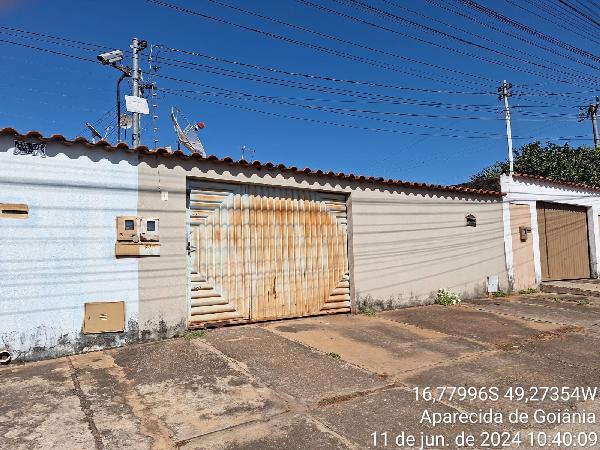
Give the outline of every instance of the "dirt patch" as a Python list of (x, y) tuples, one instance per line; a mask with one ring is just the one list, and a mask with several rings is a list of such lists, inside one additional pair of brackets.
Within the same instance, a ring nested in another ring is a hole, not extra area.
[(398, 322), (407, 323), (440, 332), (449, 335), (458, 336), (480, 342), (496, 345), (510, 340), (527, 338), (542, 331), (547, 331), (555, 329), (556, 325), (535, 322), (500, 316), (489, 312), (477, 310), (469, 306), (447, 307), (433, 305), (428, 307), (410, 308), (382, 313), (381, 316)]
[(522, 340), (501, 343), (497, 345), (498, 348), (505, 351), (513, 351), (521, 349), (529, 344), (541, 341), (547, 341), (559, 338), (567, 334), (582, 332), (584, 327), (572, 326), (566, 326), (555, 330), (542, 332), (539, 333)]
[(282, 332), (279, 326), (266, 326), (285, 337), (309, 346), (325, 353), (339, 354), (343, 360), (348, 361), (360, 367), (385, 377), (389, 377), (466, 355), (486, 350), (485, 346), (460, 338), (450, 339), (448, 335), (410, 325), (374, 317), (355, 316), (350, 320), (344, 317), (323, 318), (317, 323), (312, 319), (311, 326), (302, 331), (295, 331), (291, 333)]

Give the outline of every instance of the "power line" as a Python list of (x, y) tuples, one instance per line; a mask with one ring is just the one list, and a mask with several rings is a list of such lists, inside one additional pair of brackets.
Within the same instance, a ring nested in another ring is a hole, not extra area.
[(262, 66), (214, 56), (210, 56), (196, 51), (183, 50), (161, 45), (156, 46), (169, 51), (203, 58), (211, 60), (244, 67), (292, 76), (342, 83), (374, 87), (413, 91), (427, 93), (457, 94), (466, 95), (496, 95), (491, 89), (488, 91), (470, 91), (450, 90), (427, 88), (410, 87), (402, 85), (394, 85), (364, 81), (353, 80), (331, 76), (325, 76), (292, 71), (277, 68)]
[[(494, 59), (488, 58), (451, 47), (424, 39), (412, 36), (402, 32), (371, 22), (365, 20), (352, 15), (311, 2), (307, 0), (296, 0), (301, 3), (319, 10), (323, 11), (378, 29), (398, 35), (411, 38), (419, 42), (428, 44), (466, 56), (490, 63), (507, 67), (517, 71), (524, 72), (538, 77), (552, 80), (557, 82), (575, 84), (572, 80), (564, 80), (548, 76), (542, 73), (519, 67)], [(476, 43), (471, 44), (481, 49), (485, 49), (501, 55), (516, 59), (529, 65), (537, 66), (547, 70), (556, 71), (572, 78), (573, 74), (567, 74), (562, 71), (544, 65), (519, 58), (500, 51), (494, 50)], [(451, 35), (437, 30), (436, 31), (446, 37)], [(590, 78), (578, 77), (575, 78), (580, 78), (584, 81), (590, 81)], [(456, 37), (457, 40), (470, 43), (469, 41)], [(407, 19), (400, 18), (402, 21)], [(155, 0), (146, 0), (150, 2)]]
[[(481, 117), (465, 116), (456, 116), (409, 113), (395, 113), (399, 115), (404, 115), (413, 117), (457, 119), (474, 120), (501, 120), (486, 116)], [(375, 94), (366, 94), (366, 96), (351, 92), (346, 92), (338, 90), (334, 92), (325, 90), (322, 92), (338, 93), (352, 97), (366, 98), (370, 99), (377, 98), (387, 98), (392, 100), (396, 100), (399, 98)], [(167, 75), (157, 74), (157, 77), (187, 84), (210, 88), (214, 88), (214, 86), (211, 86), (195, 81), (172, 77)], [(550, 118), (571, 117), (571, 114), (543, 114), (539, 113), (523, 112), (521, 116), (546, 117)], [(237, 93), (245, 98), (258, 97), (252, 94), (242, 93)], [(489, 112), (489, 105), (485, 105), (486, 109), (482, 110), (480, 109), (475, 111), (482, 112)], [(436, 108), (443, 107), (443, 103), (436, 105), (428, 105)], [(263, 96), (259, 98), (275, 98)], [(453, 105), (455, 109), (459, 105)], [(402, 99), (398, 102), (402, 104)], [(215, 88), (219, 89), (223, 88)]]
[[(498, 42), (495, 40), (472, 32), (466, 29), (462, 28), (428, 15), (399, 4), (390, 0), (380, 0), (384, 3), (394, 7), (395, 8), (404, 10), (426, 19), (443, 25), (460, 32), (494, 44)], [(505, 44), (503, 47), (510, 51), (526, 55), (531, 58), (539, 59), (546, 62), (555, 64), (557, 64), (549, 60), (540, 58), (540, 57), (533, 54), (514, 47), (511, 47)], [(578, 60), (573, 58), (572, 61), (574, 61), (591, 68), (596, 69), (597, 67), (586, 62)], [(558, 65), (568, 70), (574, 70), (567, 66)], [(518, 6), (527, 11), (526, 9), (517, 4), (514, 6)], [(511, 3), (512, 3), (512, 0), (504, 0)], [(345, 2), (350, 0), (341, 0)], [(551, 54), (555, 55), (556, 51)], [(584, 37), (586, 36), (582, 35), (580, 36)]]
[(465, 5), (497, 20), (506, 23), (515, 28), (520, 30), (572, 52), (591, 59), (597, 62), (600, 62), (600, 57), (558, 39), (536, 30), (528, 26), (510, 18), (496, 11), (479, 4), (473, 0), (456, 0), (461, 2)]
[(599, 27), (600, 27), (600, 22), (599, 22), (579, 9), (572, 5), (568, 2), (564, 0), (558, 0), (560, 4), (561, 4), (565, 6), (571, 10), (577, 15), (581, 17)]
[[(432, 88), (423, 88), (393, 85), (387, 84), (338, 78), (331, 76), (322, 76), (257, 65), (208, 55), (193, 51), (188, 51), (174, 48), (163, 45), (156, 45), (155, 47), (170, 51), (235, 65), (293, 76), (343, 83), (362, 85), (381, 88), (390, 88), (402, 90), (408, 90), (427, 93), (459, 94), (472, 95), (496, 95), (491, 91), (469, 91), (447, 90)], [(95, 44), (42, 33), (32, 32), (27, 30), (5, 27), (0, 27), (15, 32), (37, 36), (34, 40), (55, 44), (47, 39), (62, 41), (61, 45), (76, 49), (80, 49), (88, 51), (88, 47), (93, 47), (95, 50), (107, 48), (103, 45)], [(596, 91), (579, 91), (571, 93), (562, 93), (537, 91), (533, 92), (529, 91), (526, 95), (560, 95), (564, 96), (569, 95), (594, 93)], [(174, 59), (165, 58), (169, 61), (178, 62), (184, 64), (195, 64)], [(26, 44), (10, 41), (4, 42), (16, 45), (28, 46)], [(227, 70), (212, 66), (200, 65), (204, 67), (217, 70)], [(51, 52), (47, 49), (31, 46), (29, 47), (38, 50)], [(75, 56), (62, 53), (62, 56), (76, 57)], [(521, 85), (521, 87), (526, 87), (526, 85)], [(534, 85), (541, 85), (537, 83)]]
[[(158, 0), (145, 0), (148, 2), (184, 13), (193, 15), (255, 33), (288, 43), (296, 45), (339, 57), (369, 65), (369, 66), (381, 68), (415, 76), (415, 74), (408, 72), (405, 68), (391, 64), (351, 54), (343, 51), (305, 42), (292, 38), (239, 24), (223, 19), (211, 16), (195, 11), (175, 5)], [(422, 78), (445, 83), (447, 82), (448, 78), (440, 80), (426, 75), (418, 75)], [(469, 81), (470, 84), (477, 84), (490, 87), (490, 83), (481, 83), (473, 81)], [(470, 75), (490, 82), (494, 81), (492, 78), (481, 77)]]
[(477, 24), (500, 33), (502, 37), (508, 36), (525, 43), (553, 54), (577, 63), (589, 66), (589, 63), (580, 60), (568, 54), (564, 54), (555, 49), (549, 48), (538, 43), (522, 37), (513, 33), (506, 29), (501, 28), (478, 19), (468, 14), (464, 11), (458, 11), (451, 8), (446, 3), (440, 3), (434, 0), (424, 0), (436, 7), (447, 11), (464, 18)]
[[(382, 9), (371, 6), (366, 3), (356, 0), (333, 0), (339, 3), (348, 4), (355, 8), (359, 8), (371, 13), (399, 23), (411, 26), (425, 32), (437, 34), (444, 38), (454, 40), (462, 44), (465, 44), (480, 49), (533, 66), (541, 67), (541, 68), (584, 80), (590, 80), (589, 76), (585, 77), (578, 74), (568, 74), (563, 70), (559, 70), (549, 66), (515, 56), (509, 53), (492, 48), (437, 29), (406, 18)], [(514, 68), (514, 66), (510, 66), (497, 60), (492, 60), (484, 59), (495, 64), (500, 64), (510, 68)], [(314, 4), (305, 0), (298, 0), (303, 3)], [(478, 55), (468, 54), (470, 57), (480, 58)], [(539, 73), (531, 72), (531, 73), (540, 76)], [(588, 66), (596, 69), (596, 66)], [(570, 71), (574, 69), (565, 68)]]
[[(216, 104), (236, 109), (244, 110), (260, 114), (295, 120), (303, 121), (322, 124), (345, 128), (355, 129), (368, 131), (383, 132), (423, 136), (462, 138), (473, 139), (490, 138), (483, 136), (470, 136), (454, 135), (438, 134), (418, 133), (401, 130), (359, 126), (346, 123), (340, 123), (311, 118), (295, 116), (284, 114), (266, 111), (240, 105), (234, 105), (219, 101), (193, 97), (184, 94), (174, 93), (167, 93), (170, 95), (191, 98), (208, 103)], [(583, 140), (587, 138), (582, 136), (569, 136), (571, 137), (560, 136), (547, 139), (574, 140)], [(539, 139), (539, 137), (518, 137), (521, 139)]]
[(307, 33), (322, 37), (366, 50), (401, 59), (414, 63), (423, 65), (441, 70), (448, 71), (465, 76), (489, 80), (488, 78), (483, 77), (479, 77), (471, 73), (452, 69), (442, 66), (418, 60), (408, 57), (369, 46), (337, 37), (310, 29), (306, 27), (300, 26), (251, 11), (241, 8), (233, 6), (218, 0), (205, 0), (212, 3), (255, 17)]
[[(565, 19), (558, 19), (564, 22), (560, 23), (547, 17), (545, 17), (539, 14), (539, 11), (534, 11), (522, 5), (521, 2), (512, 0), (504, 0), (508, 3), (516, 7), (545, 21), (561, 28), (566, 29), (570, 32), (582, 38), (588, 39), (593, 42), (600, 43), (600, 42), (593, 39), (593, 37), (588, 34), (581, 33), (579, 29), (567, 28), (565, 26)], [(543, 10), (548, 14), (553, 17), (555, 17), (546, 10)], [(566, 21), (571, 25), (573, 23)], [(538, 10), (540, 9), (538, 5)]]

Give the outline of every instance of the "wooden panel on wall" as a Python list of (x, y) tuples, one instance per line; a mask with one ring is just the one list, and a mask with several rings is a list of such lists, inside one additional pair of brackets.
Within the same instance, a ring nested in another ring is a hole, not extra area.
[(538, 225), (540, 240), (540, 250), (543, 280), (583, 279), (590, 277), (590, 264), (588, 234), (587, 209), (583, 207), (554, 203), (538, 202), (537, 206), (538, 212)]
[(510, 218), (512, 241), (513, 255), (514, 289), (517, 291), (525, 289), (532, 288), (536, 286), (533, 250), (533, 239), (531, 233), (527, 232), (525, 241), (522, 240), (520, 231), (521, 227), (531, 230), (531, 211), (529, 205), (524, 205), (510, 204)]

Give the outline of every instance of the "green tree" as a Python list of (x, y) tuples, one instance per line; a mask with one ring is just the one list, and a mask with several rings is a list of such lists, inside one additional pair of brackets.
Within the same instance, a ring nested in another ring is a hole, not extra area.
[[(547, 143), (544, 147), (539, 141), (525, 145), (515, 152), (514, 159), (514, 167), (516, 173), (541, 176), (554, 180), (581, 183), (600, 188), (600, 150), (585, 146), (571, 147), (568, 143), (563, 145)], [(499, 178), (501, 174), (507, 174), (509, 170), (509, 161), (499, 161), (485, 168), (478, 173), (470, 177), (470, 181), (466, 185), (481, 189), (499, 190)]]

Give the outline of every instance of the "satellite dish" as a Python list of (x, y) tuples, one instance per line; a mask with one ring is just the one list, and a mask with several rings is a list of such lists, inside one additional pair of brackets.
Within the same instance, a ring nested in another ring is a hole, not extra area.
[(132, 127), (133, 121), (132, 117), (127, 114), (122, 114), (120, 117), (119, 124), (122, 129), (129, 129)]
[(95, 139), (102, 140), (106, 140), (110, 130), (110, 127), (106, 128), (106, 132), (104, 136), (102, 136), (99, 132), (91, 123), (87, 122), (86, 121), (85, 126), (91, 131), (92, 137), (92, 142), (95, 143), (98, 141)]
[[(199, 154), (203, 157), (206, 157), (206, 153), (204, 147), (199, 138), (198, 135), (199, 130), (205, 127), (204, 123), (200, 122), (192, 125), (178, 108), (173, 107), (171, 113), (171, 117), (176, 135), (177, 135), (178, 143), (184, 145), (190, 152)], [(182, 129), (179, 122), (185, 123), (185, 127)]]

